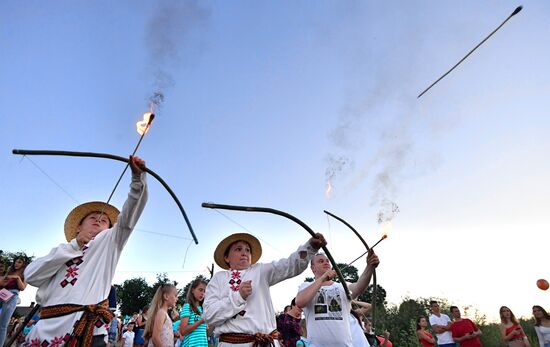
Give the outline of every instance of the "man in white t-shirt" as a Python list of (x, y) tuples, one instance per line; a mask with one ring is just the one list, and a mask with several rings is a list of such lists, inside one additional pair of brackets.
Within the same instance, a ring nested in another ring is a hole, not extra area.
[(436, 334), (437, 338), (437, 345), (440, 347), (455, 347), (457, 346), (452, 336), (451, 330), (451, 326), (452, 322), (448, 316), (440, 312), (440, 308), (438, 302), (431, 300), (430, 303), (430, 307), (431, 313), (429, 317), (429, 321), (432, 328)]
[[(296, 300), (297, 306), (303, 308), (306, 319), (308, 338), (311, 347), (353, 347), (350, 329), (350, 320), (351, 302), (347, 297), (342, 284), (331, 281), (336, 275), (336, 271), (331, 268), (331, 264), (325, 254), (318, 254), (311, 260), (311, 269), (315, 277), (314, 283), (306, 282), (301, 285)], [(379, 264), (378, 256), (372, 250), (367, 257), (367, 265), (357, 282), (348, 285), (352, 299), (357, 298), (368, 286), (374, 270)]]

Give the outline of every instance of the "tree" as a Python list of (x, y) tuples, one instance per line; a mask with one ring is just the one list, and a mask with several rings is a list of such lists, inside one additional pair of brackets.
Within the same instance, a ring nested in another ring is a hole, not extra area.
[(150, 303), (152, 299), (151, 288), (144, 278), (138, 277), (140, 278), (134, 278), (124, 281), (122, 285), (117, 286), (117, 302), (120, 306), (121, 315), (131, 315), (139, 311)]
[(371, 303), (375, 302), (377, 306), (385, 306), (386, 304), (386, 296), (387, 294), (385, 289), (381, 286), (377, 284), (377, 289), (376, 298), (377, 299), (373, 300), (373, 291), (374, 287), (371, 283), (371, 285), (369, 285), (366, 291), (361, 294), (358, 298), (361, 301)]
[[(151, 287), (151, 298), (153, 297), (157, 290), (161, 285), (168, 284), (172, 284), (177, 287), (178, 283), (177, 281), (172, 281), (168, 278), (167, 273), (158, 273), (156, 276), (156, 281)], [(178, 298), (181, 293), (181, 289), (178, 289)]]

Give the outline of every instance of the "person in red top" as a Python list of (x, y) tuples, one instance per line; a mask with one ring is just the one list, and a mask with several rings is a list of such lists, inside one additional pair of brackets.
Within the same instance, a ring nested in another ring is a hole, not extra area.
[(480, 341), (478, 336), (482, 334), (481, 330), (470, 320), (466, 318), (461, 318), (461, 314), (459, 309), (455, 306), (451, 306), (450, 310), (453, 317), (453, 322), (451, 328), (452, 336), (455, 342), (460, 343), (460, 347), (483, 347)]
[(435, 345), (435, 340), (432, 334), (429, 333), (427, 329), (427, 322), (426, 317), (422, 316), (421, 316), (417, 319), (416, 324), (417, 332), (417, 336), (421, 345), (424, 347), (434, 347)]
[(507, 306), (502, 306), (499, 311), (501, 320), (500, 329), (502, 338), (509, 347), (530, 347), (530, 344), (523, 330), (518, 321), (511, 310)]

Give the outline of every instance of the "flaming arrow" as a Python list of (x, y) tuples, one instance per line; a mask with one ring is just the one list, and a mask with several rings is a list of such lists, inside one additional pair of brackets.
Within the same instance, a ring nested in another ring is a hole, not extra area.
[[(341, 222), (354, 232), (354, 233), (360, 240), (365, 247), (367, 252), (371, 249), (365, 240), (357, 230), (346, 221), (340, 217), (337, 216), (325, 210), (324, 209), (324, 213), (330, 216)], [(377, 285), (376, 267), (373, 270), (373, 290), (372, 311), (372, 327), (373, 331), (375, 330), (376, 312)], [(354, 262), (350, 262), (346, 267), (347, 268)], [(364, 254), (360, 255), (363, 256)]]
[[(212, 203), (202, 203), (202, 207), (206, 208), (232, 210), (250, 212), (260, 212), (269, 213), (281, 216), (291, 220), (299, 225), (303, 228), (313, 237), (315, 237), (315, 232), (306, 224), (300, 220), (296, 217), (288, 213), (278, 210), (270, 208), (258, 207), (252, 207), (229, 205), (218, 204)], [(322, 248), (333, 267), (336, 272), (339, 279), (349, 300), (351, 300), (351, 295), (344, 278), (337, 264), (326, 246), (322, 246)]]
[[(128, 163), (130, 159), (106, 153), (82, 152), (69, 151), (47, 150), (31, 150), (13, 149), (11, 153), (18, 155), (46, 155), (63, 156), (86, 157), (109, 159), (118, 161)], [(156, 173), (149, 168), (145, 168), (145, 171), (155, 178), (165, 189), (171, 196), (177, 205), (186, 223), (195, 243), (198, 244), (198, 241), (185, 211), (181, 203), (175, 194), (166, 182)]]

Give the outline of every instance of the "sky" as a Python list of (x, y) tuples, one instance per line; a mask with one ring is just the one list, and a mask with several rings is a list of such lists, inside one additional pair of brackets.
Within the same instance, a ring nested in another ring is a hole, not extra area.
[[(115, 284), (140, 275), (152, 283), (156, 273), (165, 272), (182, 286), (199, 274), (207, 276), (217, 242), (231, 233), (246, 231), (258, 236), (263, 246), (263, 263), (287, 256), (310, 237), (301, 227), (281, 217), (267, 214), (209, 210), (201, 207), (202, 202), (270, 207), (291, 213), (327, 237), (329, 250), (337, 261), (346, 264), (364, 251), (351, 231), (323, 213), (325, 209), (345, 218), (373, 245), (391, 220), (388, 238), (376, 247), (380, 260), (378, 283), (386, 289), (388, 303), (400, 303), (404, 297), (443, 297), (460, 306), (469, 306), (495, 320), (501, 305), (509, 306), (517, 316), (530, 316), (532, 304), (550, 308), (548, 293), (536, 288), (537, 278), (550, 279), (548, 266), (550, 173), (550, 137), (549, 2), (531, 1), (478, 50), (421, 98), (416, 97), (501, 23), (520, 4), (512, 1), (297, 1), (99, 1), (1, 2), (0, 9), (6, 15), (1, 25), (0, 86), (1, 119), (0, 142), (1, 249), (40, 256), (64, 241), (63, 222), (74, 205), (92, 200), (106, 201), (125, 165), (105, 159), (12, 155), (12, 149), (43, 149), (98, 152), (129, 156), (139, 139), (134, 125), (150, 108), (149, 97), (160, 91), (165, 97), (137, 154), (170, 185), (185, 207), (200, 244), (195, 245), (175, 203), (161, 185), (149, 176), (150, 200), (121, 257), (115, 277)], [(306, 276), (312, 276), (309, 270), (271, 288), (275, 309), (282, 311)], [(129, 177), (127, 173), (111, 202), (121, 207), (128, 191)], [(24, 305), (34, 300), (35, 289), (29, 288), (20, 294)], [(329, 179), (333, 188), (330, 197), (325, 193)], [(364, 258), (353, 264), (363, 270)]]

